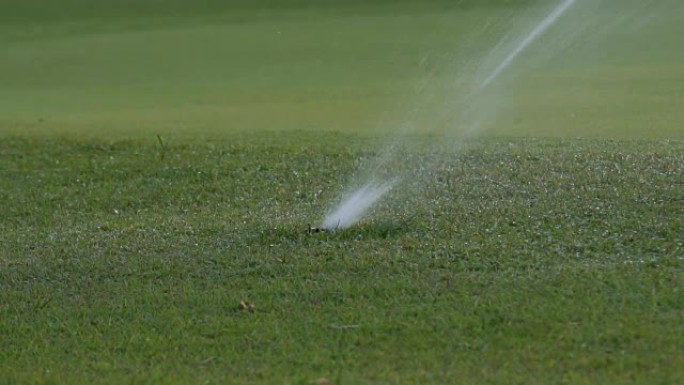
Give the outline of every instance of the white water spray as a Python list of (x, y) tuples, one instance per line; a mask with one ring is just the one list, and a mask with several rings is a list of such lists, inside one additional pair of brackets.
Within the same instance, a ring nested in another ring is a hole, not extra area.
[(397, 183), (396, 179), (389, 182), (379, 184), (374, 182), (370, 182), (352, 193), (349, 197), (345, 199), (335, 211), (327, 216), (322, 228), (333, 230), (334, 229), (344, 229), (349, 227), (356, 223), (367, 211), (375, 203)]
[(484, 89), (496, 79), (504, 70), (508, 68), (518, 55), (522, 52), (533, 42), (545, 32), (574, 4), (576, 0), (565, 0), (556, 8), (538, 25), (522, 40), (479, 86), (480, 89)]
[[(396, 183), (398, 179), (393, 179), (387, 182), (379, 182), (372, 180), (346, 197), (325, 219), (322, 228), (330, 230), (343, 229), (350, 227), (360, 220), (376, 202), (380, 200)], [(522, 39), (497, 67), (479, 84), (478, 91), (482, 91), (498, 78), (500, 74), (510, 66), (517, 56), (548, 30), (577, 0), (563, 0), (557, 7)]]

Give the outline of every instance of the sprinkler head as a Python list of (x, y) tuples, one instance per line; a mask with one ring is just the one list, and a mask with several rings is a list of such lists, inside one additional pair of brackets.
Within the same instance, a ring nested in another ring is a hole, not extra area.
[(317, 227), (313, 227), (309, 225), (307, 232), (309, 234), (319, 233), (328, 231), (328, 229), (324, 228)]

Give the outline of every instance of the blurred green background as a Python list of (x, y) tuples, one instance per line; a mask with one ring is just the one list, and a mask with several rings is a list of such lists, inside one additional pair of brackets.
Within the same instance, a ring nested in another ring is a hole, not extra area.
[[(70, 135), (89, 137), (129, 137), (163, 135), (210, 138), (238, 132), (297, 130), (350, 132), (366, 135), (390, 135), (408, 125), (416, 132), (457, 134), (464, 123), (460, 108), (469, 96), (466, 77), (489, 69), (556, 1), (274, 1), (85, 1), (5, 0), (0, 3), (0, 135)], [(642, 4), (636, 1), (580, 1), (551, 31), (520, 57), (478, 104), (488, 120), (477, 129), (477, 134), (494, 136), (647, 137), (684, 137), (684, 51), (682, 47), (684, 3), (664, 0)]]

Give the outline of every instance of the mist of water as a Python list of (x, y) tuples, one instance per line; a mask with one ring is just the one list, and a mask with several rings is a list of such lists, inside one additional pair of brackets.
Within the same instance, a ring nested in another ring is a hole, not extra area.
[(556, 8), (540, 23), (517, 45), (514, 48), (491, 73), (488, 77), (483, 80), (479, 87), (483, 89), (493, 82), (504, 70), (508, 68), (515, 59), (521, 53), (550, 28), (575, 2), (575, 0), (565, 0)]
[[(479, 111), (484, 107), (477, 104), (485, 103), (484, 99), (480, 99), (478, 94), (482, 92), (498, 79), (512, 64), (518, 56), (522, 53), (555, 24), (572, 6), (577, 0), (564, 0), (519, 40), (491, 72), (477, 85), (470, 96), (473, 101), (468, 107), (469, 111), (465, 111), (463, 115), (474, 114), (466, 117), (472, 121), (466, 123), (468, 132), (472, 132), (478, 127), (481, 119)], [(336, 207), (325, 217), (322, 227), (331, 230), (348, 228), (352, 226), (364, 217), (375, 204), (398, 183), (399, 177), (393, 177), (386, 181), (376, 178), (372, 178), (357, 189), (344, 197)], [(476, 79), (468, 79), (468, 83), (476, 82)]]
[(352, 193), (338, 206), (336, 210), (326, 217), (323, 228), (330, 229), (345, 229), (353, 225), (360, 220), (367, 211), (386, 193), (396, 184), (397, 179), (386, 182), (379, 183), (375, 182), (370, 182), (366, 184)]

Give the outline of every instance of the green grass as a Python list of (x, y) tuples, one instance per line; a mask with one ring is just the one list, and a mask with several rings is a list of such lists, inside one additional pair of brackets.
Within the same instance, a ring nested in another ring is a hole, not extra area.
[[(473, 103), (468, 88), (504, 51), (489, 52), (506, 31), (524, 31), (540, 13), (527, 6), (548, 1), (313, 1), (164, 1), (6, 0), (0, 7), (0, 384), (163, 383), (309, 383), (630, 384), (684, 382), (684, 236), (684, 110), (682, 104), (681, 2), (672, 0), (583, 2)], [(398, 145), (385, 172), (404, 175), (400, 185), (359, 225), (344, 231), (309, 234), (352, 181), (372, 170), (388, 141)], [(483, 118), (479, 138), (464, 139), (461, 125), (473, 123)], [(397, 141), (387, 139), (405, 126), (414, 127)]]
[[(161, 9), (153, 0), (138, 2), (137, 8), (122, 2), (98, 2), (97, 6), (85, 7), (80, 0), (64, 4), (36, 0), (4, 2), (0, 11), (8, 20), (0, 25), (0, 133), (42, 136), (56, 134), (95, 138), (122, 139), (153, 134), (213, 137), (237, 131), (276, 130), (342, 131), (364, 134), (394, 132), (408, 121), (420, 132), (451, 130), (461, 111), (453, 100), (470, 98), (467, 88), (453, 80), (492, 67), (484, 59), (502, 36), (525, 33), (541, 13), (527, 11), (520, 2), (491, 1), (477, 7), (470, 1), (457, 4), (439, 1), (334, 5), (284, 6), (292, 2), (257, 3), (208, 1), (189, 7), (190, 2), (176, 1)], [(588, 2), (524, 55), (501, 78), (501, 88), (487, 105), (500, 105), (486, 116), (490, 121), (483, 130), (493, 136), (507, 135), (579, 137), (680, 138), (684, 135), (681, 84), (683, 55), (679, 39), (684, 30), (678, 18), (681, 2), (642, 9), (637, 0), (593, 9)], [(35, 4), (46, 5), (43, 12)]]
[[(236, 140), (206, 145), (169, 145), (163, 155), (159, 146), (127, 142), (10, 139), (0, 145), (2, 206), (0, 228), (0, 327), (3, 342), (0, 365), (3, 381), (10, 383), (305, 383), (323, 376), (335, 383), (614, 383), (676, 383), (681, 381), (684, 262), (682, 172), (683, 142), (498, 140), (473, 143), (461, 152), (415, 150), (406, 155), (411, 171), (424, 164), (433, 165), (425, 178), (396, 192), (372, 217), (357, 227), (340, 233), (306, 234), (307, 225), (317, 223), (361, 158), (373, 155), (373, 149), (345, 136), (323, 136), (338, 145), (294, 144), (299, 138), (291, 133), (280, 144), (262, 145)], [(255, 304), (253, 312), (239, 309), (241, 299)]]

